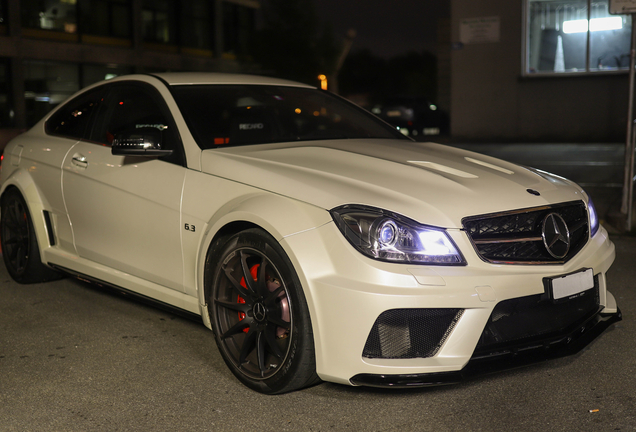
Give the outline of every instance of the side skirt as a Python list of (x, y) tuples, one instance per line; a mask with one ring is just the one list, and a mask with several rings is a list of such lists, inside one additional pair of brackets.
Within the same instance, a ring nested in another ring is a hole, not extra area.
[(48, 266), (70, 275), (81, 281), (89, 283), (109, 292), (128, 298), (138, 302), (173, 314), (198, 323), (203, 323), (203, 318), (199, 315), (191, 312), (133, 291), (122, 287), (87, 275), (59, 265), (48, 262)]

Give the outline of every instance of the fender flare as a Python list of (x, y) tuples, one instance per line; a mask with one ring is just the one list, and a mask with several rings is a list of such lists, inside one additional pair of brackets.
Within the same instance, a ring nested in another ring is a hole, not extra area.
[(30, 214), (36, 235), (40, 256), (44, 256), (44, 251), (49, 244), (48, 239), (49, 234), (44, 218), (43, 211), (50, 207), (48, 203), (31, 176), (25, 169), (15, 169), (2, 185), (0, 189), (0, 200), (8, 190), (15, 188), (21, 194), (25, 201)]
[[(205, 262), (211, 245), (226, 233), (230, 235), (253, 226), (262, 229), (272, 236), (283, 249), (292, 263), (298, 262), (292, 250), (281, 240), (288, 236), (317, 228), (332, 221), (331, 215), (324, 209), (296, 200), (266, 192), (259, 192), (235, 199), (223, 206), (212, 216), (207, 224), (199, 247), (196, 268), (196, 280), (202, 317), (205, 325), (211, 329), (208, 312), (207, 297), (204, 284), (204, 276)], [(300, 281), (311, 315), (315, 313), (310, 292), (305, 288), (307, 284), (303, 269), (296, 265), (294, 269)]]

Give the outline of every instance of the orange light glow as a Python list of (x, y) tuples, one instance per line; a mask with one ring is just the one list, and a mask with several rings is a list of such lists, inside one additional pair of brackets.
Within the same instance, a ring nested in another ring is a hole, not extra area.
[(321, 89), (323, 90), (327, 90), (328, 88), (328, 84), (326, 75), (322, 74), (321, 73), (318, 77), (318, 78), (320, 81)]

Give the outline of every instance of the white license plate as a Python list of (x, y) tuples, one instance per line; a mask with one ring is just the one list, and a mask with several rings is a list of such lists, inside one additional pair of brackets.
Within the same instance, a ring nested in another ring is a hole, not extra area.
[(578, 272), (558, 277), (551, 278), (552, 295), (554, 301), (574, 296), (594, 287), (594, 278), (592, 269), (588, 269)]

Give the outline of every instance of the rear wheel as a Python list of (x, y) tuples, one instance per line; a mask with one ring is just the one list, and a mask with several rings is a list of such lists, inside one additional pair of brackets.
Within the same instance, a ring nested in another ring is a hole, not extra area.
[(316, 372), (312, 328), (306, 301), (297, 276), (288, 258), (280, 246), (270, 235), (259, 229), (250, 229), (213, 243), (206, 264), (206, 288), (209, 312), (217, 344), (226, 363), (237, 378), (249, 387), (257, 391), (270, 394), (288, 392), (319, 382)]
[(24, 284), (41, 282), (62, 278), (61, 274), (42, 264), (40, 257), (39, 249), (30, 213), (22, 196), (17, 190), (13, 189), (6, 192), (2, 197), (1, 204), (0, 235), (0, 242), (4, 262), (11, 277), (18, 282)]

